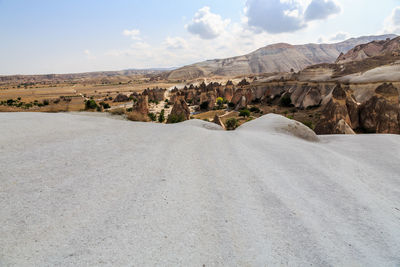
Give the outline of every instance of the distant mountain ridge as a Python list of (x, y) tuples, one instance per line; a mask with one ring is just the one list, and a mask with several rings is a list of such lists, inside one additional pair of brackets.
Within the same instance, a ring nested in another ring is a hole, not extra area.
[(390, 35), (368, 36), (348, 39), (342, 42), (331, 44), (316, 44), (294, 45), (283, 43), (274, 44), (266, 46), (246, 55), (223, 59), (215, 59), (193, 64), (176, 69), (164, 74), (168, 79), (193, 79), (201, 77), (214, 76), (232, 76), (250, 74), (282, 72), (297, 71), (301, 70), (308, 66), (323, 63), (334, 63), (340, 54), (347, 52), (356, 46), (378, 40), (392, 39), (398, 36), (392, 34)]

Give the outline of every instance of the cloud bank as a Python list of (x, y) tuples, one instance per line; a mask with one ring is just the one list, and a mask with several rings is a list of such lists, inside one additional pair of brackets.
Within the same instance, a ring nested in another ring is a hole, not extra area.
[(297, 0), (247, 0), (245, 10), (245, 14), (249, 26), (257, 30), (261, 30), (273, 34), (291, 32), (295, 32), (308, 26), (308, 22), (312, 21), (325, 19), (332, 15), (339, 13), (341, 10), (340, 6), (333, 0), (313, 0), (307, 5), (305, 1)]
[(391, 15), (385, 20), (384, 31), (386, 33), (395, 33), (400, 34), (400, 6), (394, 8)]
[(191, 33), (198, 36), (203, 39), (214, 39), (224, 32), (226, 26), (230, 23), (230, 19), (223, 20), (221, 16), (211, 12), (209, 7), (205, 6), (197, 11), (194, 16), (193, 20), (188, 24), (184, 27)]
[(341, 8), (340, 7), (335, 1), (331, 0), (313, 0), (307, 8), (305, 12), (304, 17), (305, 21), (320, 20), (322, 20), (327, 18), (332, 15), (337, 14), (341, 12)]

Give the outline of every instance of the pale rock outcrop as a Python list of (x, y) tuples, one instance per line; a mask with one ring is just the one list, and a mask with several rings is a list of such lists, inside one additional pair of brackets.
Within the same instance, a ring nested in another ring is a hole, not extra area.
[(351, 127), (347, 124), (345, 120), (341, 119), (337, 124), (334, 131), (335, 131), (336, 134), (341, 134), (354, 135), (356, 134)]

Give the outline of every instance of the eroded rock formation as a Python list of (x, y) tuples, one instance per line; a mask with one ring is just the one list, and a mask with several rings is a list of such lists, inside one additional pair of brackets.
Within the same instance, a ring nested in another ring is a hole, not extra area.
[(149, 95), (140, 95), (137, 97), (137, 101), (135, 106), (134, 107), (134, 111), (138, 112), (142, 114), (147, 115), (149, 113), (148, 96)]
[(178, 95), (173, 106), (171, 113), (168, 118), (168, 122), (171, 123), (184, 121), (190, 119), (190, 110), (184, 98), (184, 95)]
[(352, 129), (351, 127), (352, 123), (350, 118), (348, 109), (346, 103), (352, 101), (347, 98), (351, 98), (346, 91), (339, 83), (334, 89), (330, 100), (323, 109), (322, 116), (319, 122), (314, 129), (317, 134), (345, 134), (349, 132), (348, 129)]
[(364, 104), (360, 107), (360, 124), (361, 128), (367, 132), (374, 133), (381, 133), (400, 134), (399, 96), (399, 94), (397, 89), (391, 84), (384, 83), (375, 90), (375, 95)]
[(165, 97), (165, 95), (166, 89), (156, 88), (152, 89), (146, 89), (143, 93), (143, 94), (148, 96), (148, 100), (150, 101), (159, 102), (164, 101)]

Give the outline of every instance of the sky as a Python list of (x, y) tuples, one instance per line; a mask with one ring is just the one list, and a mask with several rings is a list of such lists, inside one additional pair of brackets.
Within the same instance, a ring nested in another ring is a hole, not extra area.
[(353, 37), (391, 33), (400, 34), (400, 0), (211, 0), (56, 0), (0, 0), (0, 75), (66, 73), (131, 69), (177, 67), (209, 59), (222, 58), (246, 54), (266, 45), (283, 42), (293, 44), (338, 42)]

